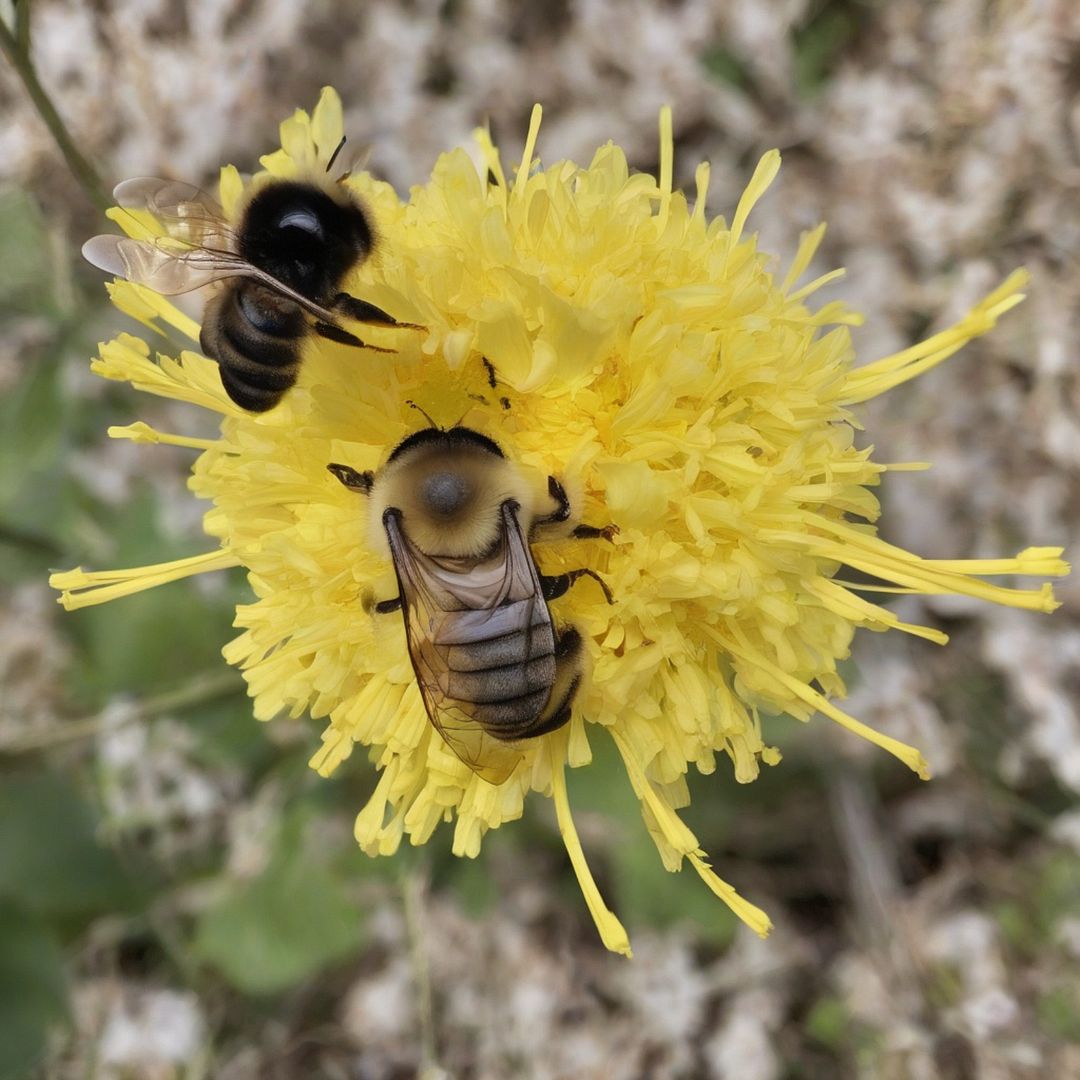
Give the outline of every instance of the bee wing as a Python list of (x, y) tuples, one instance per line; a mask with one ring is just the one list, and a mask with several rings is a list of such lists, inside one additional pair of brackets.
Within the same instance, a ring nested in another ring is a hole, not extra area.
[(83, 245), (82, 255), (93, 265), (107, 273), (149, 287), (160, 294), (169, 296), (190, 292), (209, 284), (233, 276), (265, 276), (238, 257), (226, 252), (214, 252), (199, 248), (186, 248), (173, 244), (168, 240), (139, 240), (110, 234), (93, 237)]
[(83, 257), (103, 271), (146, 286), (164, 296), (186, 293), (229, 277), (244, 277), (252, 279), (295, 303), (326, 325), (337, 327), (336, 315), (239, 256), (237, 236), (225, 219), (221, 206), (208, 194), (194, 185), (151, 177), (139, 177), (123, 181), (114, 188), (113, 195), (121, 209), (146, 212), (156, 218), (166, 231), (165, 236), (140, 239), (111, 235), (95, 236), (83, 245)]
[(188, 183), (152, 177), (138, 177), (123, 181), (114, 188), (113, 197), (121, 209), (146, 211), (153, 215), (164, 227), (169, 236), (176, 240), (218, 252), (237, 251), (236, 234), (229, 225), (220, 204), (205, 191)]
[[(435, 645), (434, 638), (447, 613), (438, 600), (441, 589), (432, 582), (425, 557), (412, 546), (401, 531), (396, 511), (389, 510), (384, 520), (398, 579), (409, 652), (423, 700), (430, 720), (450, 748), (468, 767), (490, 783), (498, 785), (508, 778), (525, 756), (515, 745), (493, 737), (456, 702), (447, 697), (450, 672), (445, 649)], [(496, 618), (497, 603), (509, 593), (525, 587), (532, 593), (531, 579), (534, 572), (525, 547), (527, 565), (521, 565), (521, 559), (508, 559), (507, 576), (516, 582), (506, 582), (487, 597), (476, 597), (475, 615), (490, 612), (490, 618)], [(477, 638), (483, 638), (482, 619), (477, 625)], [(519, 535), (516, 519), (512, 519)]]

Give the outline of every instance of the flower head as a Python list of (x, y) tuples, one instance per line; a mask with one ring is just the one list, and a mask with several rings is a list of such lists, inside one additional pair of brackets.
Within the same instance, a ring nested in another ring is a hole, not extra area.
[[(627, 936), (590, 877), (571, 817), (564, 771), (589, 764), (594, 739), (613, 739), (665, 866), (675, 871), (688, 859), (707, 885), (758, 933), (767, 934), (770, 920), (717, 876), (677, 810), (688, 803), (687, 770), (711, 773), (725, 756), (741, 783), (779, 760), (761, 716), (785, 712), (807, 722), (817, 712), (888, 750), (925, 779), (928, 767), (918, 751), (865, 726), (833, 703), (845, 690), (836, 662), (847, 656), (855, 628), (898, 629), (943, 643), (939, 630), (906, 624), (872, 599), (879, 592), (967, 595), (1044, 612), (1056, 607), (1049, 584), (1030, 589), (983, 582), (983, 575), (1063, 575), (1060, 549), (1035, 549), (994, 561), (926, 561), (876, 537), (881, 474), (923, 464), (881, 464), (855, 445), (854, 407), (947, 359), (1021, 300), (1026, 274), (1017, 271), (954, 326), (896, 355), (855, 368), (848, 326), (860, 321), (839, 302), (810, 308), (808, 298), (839, 272), (796, 286), (824, 235), (821, 227), (804, 235), (790, 270), (778, 281), (744, 225), (780, 166), (776, 151), (764, 155), (730, 221), (705, 215), (708, 166), (700, 165), (694, 202), (673, 190), (671, 114), (661, 112), (661, 177), (632, 173), (620, 148), (608, 143), (585, 168), (565, 161), (543, 169), (533, 157), (541, 112), (536, 108), (520, 166), (511, 177), (485, 131), (477, 132), (481, 166), (460, 149), (443, 155), (406, 202), (365, 172), (347, 181), (372, 214), (378, 239), (374, 255), (351, 273), (346, 290), (423, 329), (373, 328), (364, 339), (394, 353), (369, 353), (314, 337), (306, 344), (298, 384), (273, 411), (251, 416), (228, 401), (215, 364), (195, 351), (153, 359), (145, 342), (126, 334), (101, 346), (96, 373), (221, 413), (220, 437), (204, 442), (134, 424), (109, 435), (197, 448), (190, 487), (213, 504), (204, 523), (217, 548), (180, 562), (126, 571), (55, 574), (63, 605), (75, 609), (204, 570), (243, 566), (256, 598), (236, 611), (240, 634), (223, 652), (245, 674), (257, 718), (308, 713), (327, 722), (313, 768), (329, 775), (360, 745), (382, 774), (355, 823), (357, 841), (372, 856), (429, 840), (440, 821), (454, 820), (454, 853), (475, 857), (485, 832), (519, 816), (530, 789), (552, 797), (571, 860), (606, 946), (628, 953)], [(605, 580), (617, 603), (586, 579), (549, 604), (556, 623), (576, 626), (585, 644), (584, 678), (568, 725), (522, 744), (521, 760), (505, 782), (490, 784), (459, 759), (430, 723), (411, 667), (402, 618), (375, 608), (397, 592), (394, 568), (365, 503), (327, 473), (330, 461), (377, 471), (400, 441), (423, 424), (413, 402), (444, 428), (459, 422), (494, 439), (540, 492), (548, 475), (563, 482), (578, 520), (619, 526), (614, 538), (538, 538), (533, 555), (545, 575), (587, 566)], [(341, 104), (327, 89), (311, 117), (300, 111), (282, 125), (282, 144), (251, 183), (321, 171), (342, 136)], [(198, 326), (159, 295), (120, 280), (111, 286), (114, 303), (152, 328), (167, 324), (198, 341)], [(233, 168), (221, 175), (221, 204), (234, 219), (249, 188)], [(845, 566), (874, 576), (877, 587), (845, 582)]]

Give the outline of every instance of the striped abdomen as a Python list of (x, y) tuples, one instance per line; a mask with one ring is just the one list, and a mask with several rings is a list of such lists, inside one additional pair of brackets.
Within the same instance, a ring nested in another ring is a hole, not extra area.
[(440, 690), (495, 737), (510, 740), (528, 735), (547, 705), (556, 674), (555, 643), (550, 616), (542, 597), (532, 597), (503, 604), (497, 608), (445, 612), (429, 643), (442, 655), (444, 671), (440, 674)]

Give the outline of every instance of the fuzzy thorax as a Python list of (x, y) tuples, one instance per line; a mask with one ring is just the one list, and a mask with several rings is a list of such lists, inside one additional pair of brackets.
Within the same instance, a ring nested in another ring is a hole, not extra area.
[(511, 462), (485, 449), (463, 446), (450, 439), (438, 439), (391, 459), (376, 476), (371, 494), (369, 528), (373, 544), (383, 550), (387, 545), (382, 520), (386, 510), (393, 507), (401, 512), (404, 530), (412, 544), (427, 556), (476, 558), (491, 550), (501, 535), (500, 507), (509, 499), (519, 504), (518, 519), (526, 535), (533, 519), (534, 495), (522, 471)]

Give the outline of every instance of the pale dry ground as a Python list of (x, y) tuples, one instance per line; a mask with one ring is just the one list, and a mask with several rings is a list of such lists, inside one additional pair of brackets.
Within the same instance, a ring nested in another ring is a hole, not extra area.
[[(531, 103), (545, 103), (540, 154), (584, 160), (610, 137), (642, 168), (656, 168), (656, 110), (674, 106), (678, 182), (690, 184), (698, 160), (712, 161), (711, 207), (728, 214), (758, 155), (775, 144), (785, 153), (781, 178), (752, 218), (765, 248), (789, 257), (800, 231), (823, 219), (831, 226), (816, 270), (847, 265), (849, 276), (830, 290), (867, 314), (855, 345), (867, 361), (945, 325), (1020, 263), (1033, 272), (1028, 302), (943, 368), (861, 411), (880, 460), (932, 460), (933, 471), (889, 479), (883, 535), (928, 557), (1008, 555), (1030, 544), (1075, 544), (1080, 487), (1080, 7), (1070, 0), (832, 5), (855, 26), (812, 94), (800, 91), (799, 31), (815, 14), (803, 0), (656, 3), (591, 0), (527, 7), (497, 0), (361, 5), (265, 0), (185, 4), (106, 0), (90, 5), (41, 1), (35, 26), (38, 68), (80, 143), (115, 178), (149, 172), (205, 181), (223, 160), (249, 167), (286, 113), (330, 82), (343, 94), (351, 137), (372, 144), (370, 167), (403, 190), (424, 178), (435, 157), (488, 117), (509, 161), (516, 160)], [(1045, 859), (1080, 850), (1080, 747), (1080, 589), (1074, 577), (1057, 587), (1064, 605), (1052, 619), (953, 600), (905, 602), (905, 617), (941, 624), (954, 636), (948, 649), (866, 634), (859, 642), (860, 679), (849, 706), (866, 721), (924, 749), (937, 775), (929, 786), (869, 772), (877, 752), (815, 723), (786, 748), (788, 758), (835, 759), (826, 802), (780, 806), (777, 826), (791, 835), (783, 860), (753, 869), (754, 849), (735, 845), (742, 889), (773, 913), (779, 928), (766, 944), (744, 934), (719, 955), (683, 931), (637, 932), (633, 964), (605, 956), (587, 929), (567, 935), (566, 896), (543, 888), (521, 852), (500, 857), (503, 896), (481, 923), (464, 918), (447, 896), (428, 898), (421, 919), (436, 1007), (435, 1051), (446, 1074), (485, 1077), (726, 1077), (752, 1080), (841, 1075), (914, 1079), (1080, 1077), (1080, 1048), (1039, 1013), (1047, 992), (1076, 985), (1080, 965), (1080, 912), (1058, 912), (1026, 951), (1007, 941), (997, 909), (1032, 892)], [(210, 1074), (231, 1080), (260, 1076), (410, 1077), (420, 1062), (415, 971), (403, 909), (389, 895), (380, 900), (368, 954), (317, 1031), (297, 1028), (289, 1015), (262, 1020), (215, 1055)], [(87, 977), (78, 988), (80, 1032), (63, 1072), (76, 1077), (94, 1053), (108, 1076), (171, 1077), (170, 1060), (197, 1069), (217, 1002), (153, 976), (143, 981)], [(8, 595), (0, 622), (0, 726), (45, 722), (66, 650), (44, 585)], [(93, 225), (44, 131), (6, 70), (0, 83), (0, 162), (76, 232)], [(259, 820), (275, 808), (232, 802), (229, 777), (186, 774), (182, 729), (136, 733), (134, 749), (101, 738), (97, 753), (137, 756), (183, 777), (193, 816), (234, 837), (235, 860), (258, 859)], [(102, 438), (101, 458), (84, 475), (119, 500), (132, 474), (152, 469), (177, 496), (176, 529), (195, 532), (176, 463)], [(848, 1026), (839, 1050), (807, 1036), (808, 1011), (824, 998), (839, 1005)], [(1037, 825), (986, 797), (984, 769), (1020, 804), (1052, 807)], [(118, 798), (155, 800), (145, 776)], [(1, 362), (9, 380), (18, 338), (10, 336)]]

